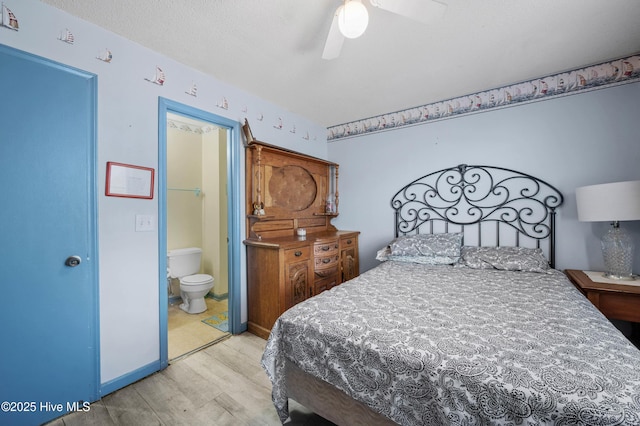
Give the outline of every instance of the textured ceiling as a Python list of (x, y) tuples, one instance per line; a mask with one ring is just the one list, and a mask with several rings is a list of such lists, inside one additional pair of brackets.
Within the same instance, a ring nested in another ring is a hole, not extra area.
[(370, 16), (369, 27), (361, 38), (345, 41), (340, 57), (329, 62), (320, 58), (338, 0), (83, 0), (41, 0), (102, 27), (325, 126), (330, 126), (519, 82), (634, 54), (640, 53), (640, 0), (440, 0), (449, 6), (442, 20), (426, 25), (374, 8), (365, 0)]

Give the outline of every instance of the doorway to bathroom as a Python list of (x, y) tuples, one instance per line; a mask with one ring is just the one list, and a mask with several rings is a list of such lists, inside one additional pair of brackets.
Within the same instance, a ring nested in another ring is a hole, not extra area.
[(166, 172), (167, 186), (166, 190), (167, 210), (167, 251), (196, 247), (201, 250), (200, 269), (191, 271), (190, 274), (205, 274), (213, 277), (212, 286), (204, 298), (207, 309), (203, 312), (190, 313), (188, 295), (183, 292), (179, 277), (170, 275), (167, 282), (168, 302), (168, 354), (169, 362), (228, 336), (228, 280), (226, 172), (227, 130), (211, 123), (193, 119), (187, 116), (169, 113), (167, 117), (167, 162)]
[[(160, 98), (160, 153), (159, 194), (160, 212), (159, 216), (161, 271), (165, 271), (161, 291), (161, 363), (163, 367), (183, 357), (226, 338), (238, 328), (239, 316), (234, 304), (237, 300), (239, 251), (234, 243), (239, 240), (238, 214), (239, 208), (235, 206), (238, 192), (233, 190), (239, 175), (237, 156), (238, 124), (219, 116)], [(186, 248), (198, 248), (201, 252), (200, 265), (192, 273), (213, 276), (212, 286), (204, 298), (206, 308), (204, 312), (190, 313), (188, 307), (189, 294), (185, 294), (178, 277), (172, 276), (170, 267), (167, 263), (167, 252)]]

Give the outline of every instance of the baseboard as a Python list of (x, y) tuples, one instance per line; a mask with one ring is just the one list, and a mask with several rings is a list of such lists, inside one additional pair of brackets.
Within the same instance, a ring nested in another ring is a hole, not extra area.
[(221, 295), (216, 294), (208, 293), (206, 297), (209, 298), (211, 298), (217, 301), (221, 301), (229, 299), (228, 298), (228, 293), (220, 294)]
[(112, 380), (101, 384), (100, 389), (100, 397), (102, 397), (142, 379), (156, 372), (161, 370), (160, 361), (158, 360)]

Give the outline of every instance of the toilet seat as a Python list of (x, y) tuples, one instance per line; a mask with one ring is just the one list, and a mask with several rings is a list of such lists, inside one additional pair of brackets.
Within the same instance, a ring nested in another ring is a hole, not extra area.
[(204, 312), (208, 309), (204, 298), (211, 289), (213, 288), (214, 280), (212, 276), (207, 274), (195, 274), (182, 277), (180, 280), (180, 290), (183, 303), (179, 306), (182, 310), (190, 314), (196, 314)]
[(213, 276), (206, 274), (196, 274), (192, 275), (186, 276), (180, 279), (180, 285), (193, 286), (205, 284), (213, 281)]

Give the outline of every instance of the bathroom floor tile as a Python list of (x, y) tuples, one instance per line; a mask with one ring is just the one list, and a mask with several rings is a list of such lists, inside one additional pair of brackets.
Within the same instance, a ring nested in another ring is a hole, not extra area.
[(219, 301), (209, 298), (204, 298), (207, 305), (207, 311), (199, 314), (189, 314), (179, 309), (180, 301), (168, 306), (168, 357), (170, 361), (213, 342), (229, 334), (201, 322), (201, 320), (209, 317), (217, 313), (228, 311), (228, 305), (227, 300)]

